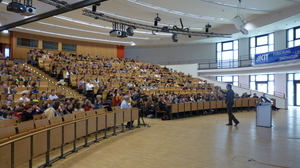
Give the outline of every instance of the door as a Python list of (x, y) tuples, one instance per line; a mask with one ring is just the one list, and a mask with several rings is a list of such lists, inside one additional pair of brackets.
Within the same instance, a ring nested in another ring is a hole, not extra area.
[(295, 85), (294, 90), (295, 100), (294, 101), (296, 106), (300, 106), (300, 81), (294, 81), (294, 87)]
[(256, 82), (256, 90), (264, 93), (268, 93), (268, 83), (266, 82)]

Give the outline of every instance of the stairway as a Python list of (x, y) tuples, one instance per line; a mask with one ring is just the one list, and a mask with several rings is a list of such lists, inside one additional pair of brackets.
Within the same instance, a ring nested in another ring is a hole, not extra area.
[(66, 94), (66, 97), (70, 97), (82, 99), (83, 97), (83, 95), (78, 93), (78, 92), (70, 87), (67, 86), (57, 85), (58, 80), (54, 78), (48, 74), (36, 67), (29, 64), (24, 65), (31, 71), (34, 76), (38, 76), (40, 77), (42, 81), (49, 81), (49, 86), (57, 86), (57, 92), (63, 92), (63, 90)]

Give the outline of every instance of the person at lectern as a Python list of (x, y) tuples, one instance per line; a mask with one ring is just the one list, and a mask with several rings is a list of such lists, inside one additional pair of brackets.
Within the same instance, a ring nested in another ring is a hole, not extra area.
[(232, 86), (231, 84), (227, 84), (226, 87), (227, 91), (219, 90), (224, 94), (226, 94), (226, 98), (225, 101), (227, 109), (228, 117), (229, 121), (227, 125), (226, 123), (227, 126), (232, 126), (234, 121), (235, 125), (233, 126), (237, 126), (239, 123), (239, 122), (235, 117), (232, 112), (232, 108), (234, 103), (234, 91), (232, 90)]

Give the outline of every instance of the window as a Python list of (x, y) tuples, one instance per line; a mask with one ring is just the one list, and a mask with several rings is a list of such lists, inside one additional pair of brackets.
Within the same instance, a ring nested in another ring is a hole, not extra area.
[(289, 48), (297, 46), (300, 46), (300, 27), (295, 27), (297, 28), (292, 28), (287, 30), (287, 47)]
[(58, 43), (57, 42), (43, 41), (43, 49), (56, 50), (58, 50)]
[(238, 86), (239, 84), (239, 80), (238, 76), (217, 76), (217, 80), (220, 82), (229, 83), (233, 85)]
[(70, 44), (62, 43), (62, 51), (76, 52), (76, 45), (74, 44)]
[(253, 60), (255, 55), (256, 54), (266, 53), (269, 52), (274, 51), (274, 34), (273, 33), (269, 34), (260, 36), (252, 37), (250, 39), (250, 55)]
[(218, 68), (229, 68), (238, 67), (238, 40), (234, 40), (236, 41), (231, 41), (227, 42), (217, 43), (217, 60)]
[(251, 75), (250, 78), (250, 89), (255, 90), (257, 90), (261, 92), (272, 94), (274, 94), (275, 89), (274, 91), (275, 84), (274, 80), (275, 76), (273, 74), (271, 75)]
[(38, 46), (38, 40), (33, 39), (29, 39), (25, 38), (17, 37), (17, 46), (29, 47), (33, 48), (37, 48)]

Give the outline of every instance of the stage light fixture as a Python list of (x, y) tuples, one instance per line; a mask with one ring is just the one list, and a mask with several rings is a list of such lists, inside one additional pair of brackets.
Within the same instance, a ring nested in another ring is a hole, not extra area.
[(178, 42), (178, 38), (177, 34), (173, 34), (172, 37), (172, 41), (174, 42)]
[(92, 11), (95, 12), (97, 11), (97, 7), (94, 3), (94, 5), (92, 5)]
[(161, 21), (161, 18), (160, 18), (158, 13), (157, 12), (157, 17), (154, 18), (154, 26), (158, 26), (158, 22)]
[(128, 27), (126, 30), (128, 36), (133, 36), (134, 34), (134, 30), (133, 29), (135, 28), (131, 27)]
[(205, 28), (206, 31), (204, 32), (208, 33), (210, 28), (213, 27), (208, 23), (205, 27)]

